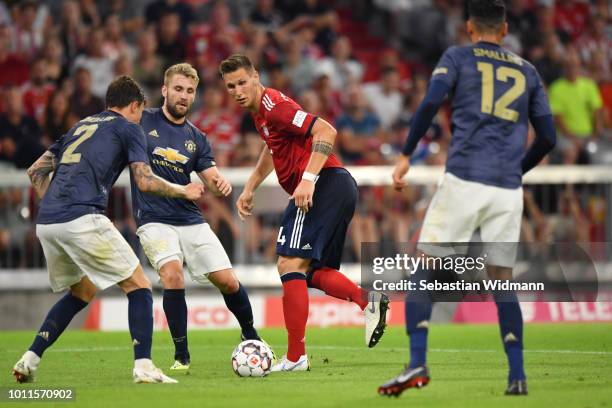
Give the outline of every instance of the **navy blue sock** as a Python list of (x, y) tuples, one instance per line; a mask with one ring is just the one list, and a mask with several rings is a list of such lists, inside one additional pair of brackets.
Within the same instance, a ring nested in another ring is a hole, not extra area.
[(52, 345), (62, 333), (75, 315), (88, 305), (88, 303), (74, 296), (69, 291), (50, 309), (33, 342), (29, 350), (41, 357), (46, 349)]
[(498, 312), (498, 317), (501, 337), (508, 361), (509, 367), (509, 381), (516, 380), (526, 380), (524, 369), (523, 358), (523, 322), (521, 309), (515, 294), (506, 292), (494, 295)]
[(223, 294), (224, 299), (227, 307), (234, 315), (240, 324), (243, 336), (247, 339), (259, 339), (258, 333), (254, 327), (253, 314), (249, 298), (245, 288), (240, 283), (238, 291), (232, 294)]
[[(406, 330), (410, 340), (410, 360), (409, 367), (414, 368), (426, 365), (426, 358), (428, 334), (428, 327), (433, 307), (431, 299), (428, 292), (420, 291), (416, 291), (408, 294), (405, 301), (405, 316)], [(429, 275), (429, 271), (419, 267), (411, 277), (411, 281), (418, 283), (421, 280), (427, 280)]]
[(185, 289), (165, 289), (163, 293), (163, 306), (169, 328), (175, 347), (174, 359), (184, 363), (189, 361), (190, 357), (188, 349), (187, 328), (188, 312), (185, 297)]
[(431, 301), (423, 299), (416, 301), (409, 301), (407, 297), (405, 304), (405, 311), (406, 329), (410, 339), (410, 368), (425, 366), (426, 364), (427, 341), (428, 335), (428, 326), (432, 311), (432, 305)]
[(128, 308), (128, 320), (130, 333), (134, 347), (134, 356), (135, 360), (140, 359), (151, 359), (152, 336), (153, 326), (153, 312), (152, 307), (153, 303), (151, 290), (146, 288), (141, 288), (128, 293), (127, 295), (129, 303)]

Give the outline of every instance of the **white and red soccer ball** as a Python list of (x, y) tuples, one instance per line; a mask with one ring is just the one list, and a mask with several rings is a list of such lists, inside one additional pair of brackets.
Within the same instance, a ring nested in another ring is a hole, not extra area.
[(245, 340), (238, 345), (233, 351), (231, 360), (233, 370), (238, 376), (245, 377), (263, 377), (269, 374), (272, 365), (276, 359), (272, 349), (264, 342), (256, 340)]

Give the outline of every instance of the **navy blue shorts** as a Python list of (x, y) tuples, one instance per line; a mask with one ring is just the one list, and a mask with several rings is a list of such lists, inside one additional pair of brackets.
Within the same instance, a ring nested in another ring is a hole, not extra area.
[(311, 271), (323, 267), (339, 269), (348, 226), (354, 214), (358, 196), (358, 189), (355, 181), (348, 171), (342, 168), (327, 168), (320, 171), (320, 176), (316, 183), (313, 199), (313, 206), (306, 214), (295, 206), (294, 200), (290, 201), (284, 213), (277, 240), (277, 254), (290, 257), (298, 257), (312, 260), (310, 267)]

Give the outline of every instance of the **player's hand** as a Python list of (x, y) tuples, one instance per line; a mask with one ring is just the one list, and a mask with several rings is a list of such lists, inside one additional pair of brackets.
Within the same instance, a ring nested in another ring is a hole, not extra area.
[(237, 201), (236, 204), (238, 211), (239, 217), (244, 221), (246, 217), (252, 215), (252, 211), (254, 207), (253, 201), (254, 195), (252, 191), (244, 189)]
[(199, 183), (190, 183), (185, 186), (185, 199), (194, 201), (199, 199), (202, 195), (204, 192), (204, 188), (203, 184)]
[(393, 181), (393, 185), (396, 191), (401, 191), (407, 184), (404, 178), (408, 171), (410, 166), (410, 162), (408, 157), (402, 154), (400, 154), (395, 167), (392, 175)]
[(230, 195), (232, 191), (232, 186), (229, 181), (219, 174), (219, 175), (213, 178), (213, 181), (221, 194), (226, 197)]
[(313, 198), (315, 187), (315, 183), (311, 181), (306, 180), (302, 180), (299, 184), (290, 198), (295, 200), (295, 206), (301, 209), (306, 214), (313, 205)]

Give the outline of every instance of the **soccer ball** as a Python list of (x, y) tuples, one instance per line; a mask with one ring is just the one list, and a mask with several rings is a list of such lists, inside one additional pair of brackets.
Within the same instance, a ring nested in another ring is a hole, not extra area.
[(256, 340), (245, 340), (238, 345), (233, 351), (231, 360), (233, 370), (238, 376), (245, 377), (262, 377), (268, 375), (271, 367), (275, 360), (275, 356), (271, 348), (264, 342)]

